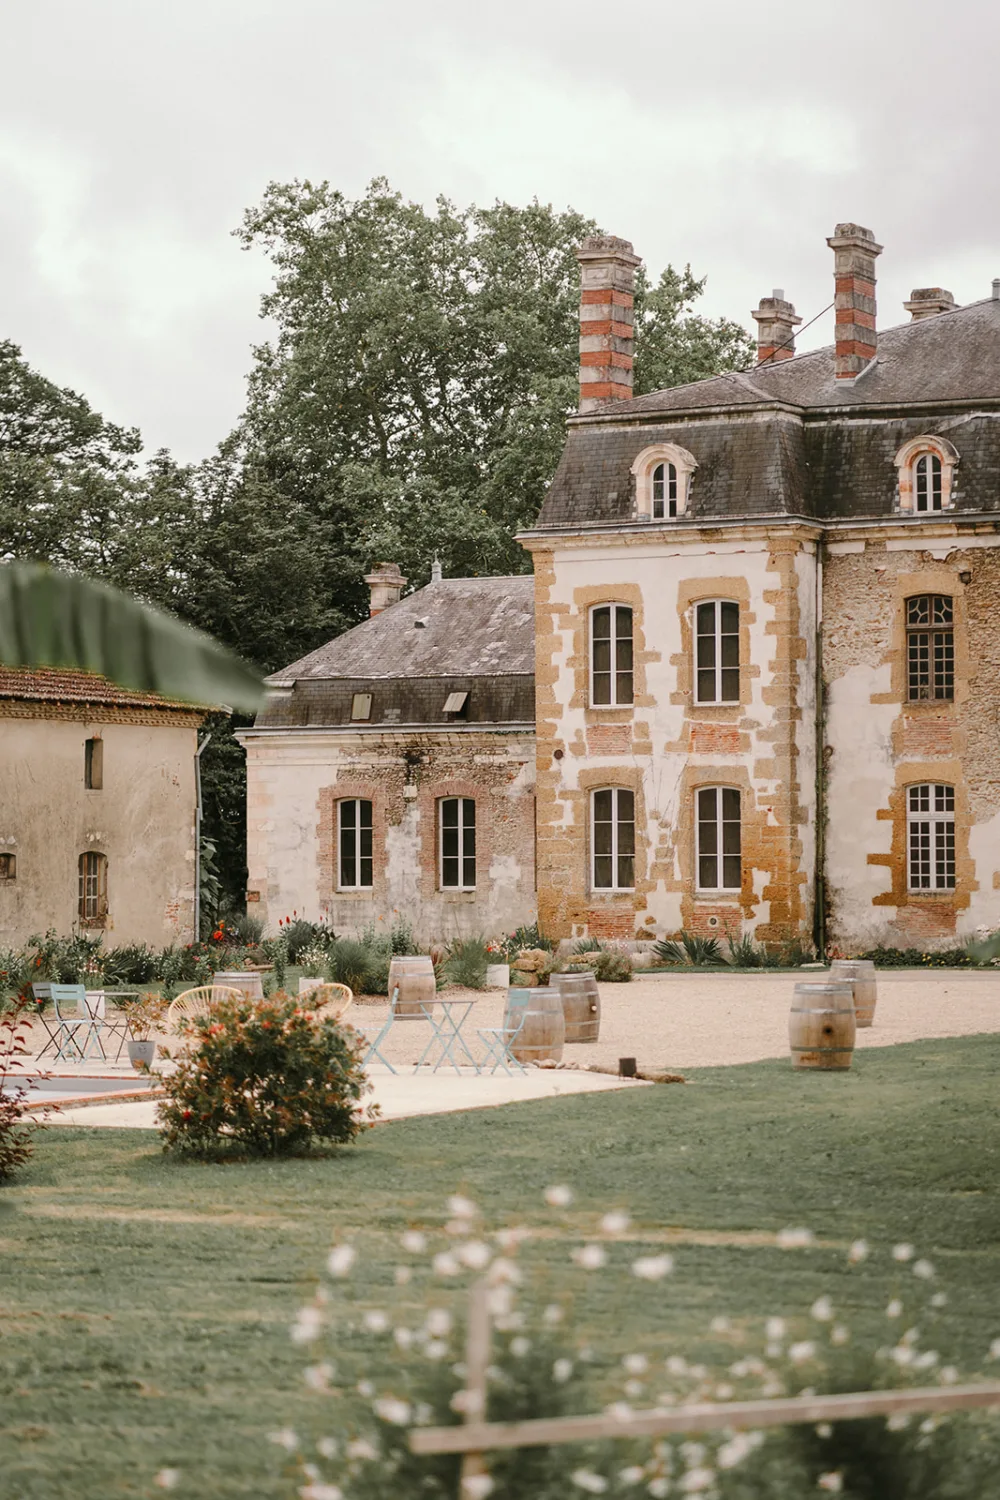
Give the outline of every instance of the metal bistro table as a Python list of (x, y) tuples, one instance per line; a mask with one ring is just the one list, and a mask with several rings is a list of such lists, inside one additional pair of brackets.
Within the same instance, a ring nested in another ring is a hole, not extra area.
[[(415, 1067), (415, 1072), (430, 1061), (432, 1072), (436, 1072), (446, 1061), (460, 1074), (460, 1066), (455, 1056), (455, 1047), (460, 1048), (471, 1066), (478, 1075), (480, 1067), (460, 1033), (479, 997), (465, 998), (436, 996), (432, 1001), (420, 1002), (420, 1008), (432, 1028), (432, 1035)], [(436, 1045), (440, 1049), (437, 1057), (429, 1060), (428, 1055)], [(434, 1006), (441, 1007), (441, 1016), (438, 1021), (434, 1015)]]
[(122, 1051), (130, 1036), (127, 1012), (120, 1002), (138, 998), (140, 991), (115, 988), (105, 988), (101, 993), (106, 1001), (114, 1003), (118, 1009), (119, 1019), (115, 1021), (109, 1020), (106, 1014), (101, 1018), (102, 1029), (118, 1041), (118, 1047), (115, 1058), (115, 1064), (119, 1062)]

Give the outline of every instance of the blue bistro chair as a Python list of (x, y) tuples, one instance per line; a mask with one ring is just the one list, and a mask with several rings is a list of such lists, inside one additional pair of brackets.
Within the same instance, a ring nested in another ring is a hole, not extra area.
[(79, 1061), (85, 1061), (92, 1042), (103, 1059), (105, 1055), (100, 1038), (100, 1020), (87, 1003), (86, 990), (84, 984), (63, 984), (51, 983), (50, 994), (57, 1022), (55, 1059), (62, 1060), (75, 1057)]
[(38, 1018), (47, 1033), (48, 1039), (34, 1060), (39, 1062), (51, 1048), (52, 1051), (57, 1048), (59, 1032), (59, 1025), (58, 1020), (54, 1026), (44, 1012), (44, 1005), (51, 1000), (51, 984), (47, 982), (32, 982), (31, 987), (33, 997), (39, 1007)]
[(513, 1053), (512, 1047), (523, 1027), (532, 999), (532, 989), (512, 988), (508, 990), (503, 1026), (497, 1028), (477, 1028), (487, 1054), (481, 1070), (494, 1074), (501, 1068), (512, 1077), (515, 1071), (523, 1074), (527, 1071)]
[(372, 1041), (363, 1027), (354, 1027), (369, 1043), (368, 1049), (363, 1058), (361, 1064), (364, 1068), (374, 1056), (385, 1065), (391, 1073), (396, 1074), (397, 1070), (379, 1050), (397, 1018), (397, 1009), (399, 994), (399, 989), (398, 985), (394, 987), (390, 1002), (390, 1008), (388, 1017)]

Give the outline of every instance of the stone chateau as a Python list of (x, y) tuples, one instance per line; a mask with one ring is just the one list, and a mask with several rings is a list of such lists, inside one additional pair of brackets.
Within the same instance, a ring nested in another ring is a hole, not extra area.
[(876, 944), (936, 947), (1000, 920), (1000, 279), (985, 300), (960, 307), (941, 287), (914, 290), (903, 325), (879, 330), (876, 309), (877, 242), (869, 229), (841, 223), (831, 238), (837, 332), (834, 347), (795, 355), (796, 310), (780, 290), (759, 302), (756, 368), (632, 398), (633, 247), (613, 237), (591, 238), (578, 251), (581, 267), (580, 406), (536, 526), (519, 538), (532, 557), (532, 579), (440, 579), (405, 598), (399, 569), (384, 563), (370, 576), (373, 618), (271, 679), (272, 697), (245, 738), (249, 794), (249, 898), (271, 924), (294, 908), (346, 930), (403, 913), (424, 933), (496, 932), (536, 916), (549, 936), (655, 937), (686, 929), (776, 943), (797, 935), (856, 951)]

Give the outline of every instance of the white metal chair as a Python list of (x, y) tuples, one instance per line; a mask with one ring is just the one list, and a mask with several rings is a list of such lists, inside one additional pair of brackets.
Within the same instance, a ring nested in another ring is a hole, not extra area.
[(57, 1023), (55, 1061), (74, 1058), (80, 1061), (86, 1060), (91, 1043), (95, 1043), (103, 1060), (105, 1056), (100, 1037), (100, 1019), (88, 1003), (85, 986), (81, 984), (64, 984), (52, 983), (49, 988)]
[(532, 990), (519, 988), (508, 990), (503, 1027), (495, 1028), (476, 1028), (487, 1054), (480, 1071), (489, 1071), (492, 1076), (501, 1068), (511, 1077), (515, 1071), (523, 1074), (527, 1071), (513, 1053), (512, 1047), (523, 1027), (532, 1000)]

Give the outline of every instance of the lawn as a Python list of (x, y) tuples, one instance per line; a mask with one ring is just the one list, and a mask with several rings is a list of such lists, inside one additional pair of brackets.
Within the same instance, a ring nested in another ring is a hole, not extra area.
[[(592, 1379), (597, 1400), (624, 1351), (703, 1353), (709, 1318), (801, 1312), (825, 1292), (855, 1327), (877, 1328), (889, 1297), (914, 1279), (887, 1252), (895, 1241), (909, 1241), (934, 1262), (949, 1296), (934, 1343), (965, 1370), (978, 1371), (990, 1339), (1000, 1333), (1000, 1219), (997, 1200), (999, 1037), (975, 1037), (864, 1051), (849, 1076), (797, 1075), (778, 1062), (696, 1072), (690, 1084), (586, 1096), (382, 1125), (337, 1157), (264, 1165), (200, 1165), (167, 1160), (149, 1133), (52, 1128), (41, 1137), (34, 1162), (0, 1197), (0, 1493), (14, 1500), (106, 1500), (115, 1496), (154, 1496), (153, 1476), (164, 1466), (182, 1470), (178, 1496), (292, 1497), (283, 1451), (265, 1440), (275, 1427), (331, 1431), (330, 1399), (304, 1387), (301, 1367), (313, 1355), (290, 1343), (289, 1324), (314, 1289), (332, 1238), (349, 1234), (362, 1252), (347, 1296), (405, 1313), (413, 1292), (392, 1282), (403, 1228), (441, 1229), (447, 1195), (461, 1188), (495, 1225), (516, 1220), (540, 1231), (529, 1256), (554, 1287), (566, 1278), (564, 1231), (586, 1233), (606, 1209), (624, 1205), (652, 1244), (672, 1240), (675, 1274), (652, 1287), (601, 1272), (576, 1293), (575, 1324), (596, 1350)], [(385, 1375), (393, 1363), (386, 1342), (362, 1334), (355, 1321), (335, 1351), (343, 1378)], [(791, 1251), (760, 1243), (758, 1232), (807, 1225), (818, 1237), (814, 1248)], [(575, 1204), (560, 1213), (543, 1204), (543, 1189), (556, 1181), (573, 1185)], [(863, 1268), (847, 1268), (844, 1246), (859, 1235), (880, 1249)], [(616, 1248), (624, 1263), (640, 1251), (633, 1242)]]

